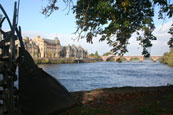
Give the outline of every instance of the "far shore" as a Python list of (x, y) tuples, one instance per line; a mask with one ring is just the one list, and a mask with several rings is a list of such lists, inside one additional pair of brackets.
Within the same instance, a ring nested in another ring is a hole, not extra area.
[(94, 59), (90, 58), (78, 59), (79, 60), (72, 58), (34, 58), (35, 63), (38, 64), (65, 64), (80, 63), (90, 63), (99, 62), (103, 60), (101, 59)]
[[(73, 58), (33, 58), (36, 64), (66, 64), (81, 63), (90, 63), (101, 62), (104, 61), (100, 58), (86, 58), (77, 60)], [(130, 61), (140, 61), (137, 59), (133, 59)], [(120, 63), (124, 61), (125, 61), (127, 60), (123, 60), (118, 63)], [(108, 61), (109, 62), (116, 62), (114, 61), (110, 61), (112, 60)], [(147, 60), (149, 59), (144, 59)]]

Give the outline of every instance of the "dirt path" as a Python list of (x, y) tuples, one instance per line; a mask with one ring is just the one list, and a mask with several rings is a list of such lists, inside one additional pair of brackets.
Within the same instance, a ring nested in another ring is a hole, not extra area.
[(63, 115), (160, 115), (173, 115), (173, 86), (166, 86), (164, 87), (129, 87), (115, 88), (101, 89), (83, 92), (73, 92), (72, 94), (76, 100), (78, 104), (79, 105), (69, 110), (62, 114)]

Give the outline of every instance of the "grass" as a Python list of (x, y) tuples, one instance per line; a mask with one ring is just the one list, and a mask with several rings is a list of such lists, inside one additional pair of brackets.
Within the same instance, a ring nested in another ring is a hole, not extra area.
[(166, 98), (168, 101), (172, 101), (173, 103), (173, 94), (169, 94)]
[(162, 99), (156, 101), (144, 106), (139, 109), (140, 113), (144, 115), (161, 115), (165, 114), (165, 115), (169, 114), (173, 114), (172, 105), (168, 103), (170, 103), (173, 102), (173, 94), (169, 94), (169, 95), (162, 97)]
[(139, 110), (141, 114), (148, 115), (158, 115), (164, 113), (168, 113), (166, 112), (167, 110), (166, 109), (160, 106), (160, 102), (158, 100), (158, 102), (150, 104), (140, 108)]
[(96, 108), (85, 106), (81, 106), (83, 107), (77, 107), (72, 109), (68, 111), (69, 115), (115, 115), (115, 113), (110, 110), (106, 109), (108, 108), (100, 107), (94, 107)]
[[(84, 102), (82, 105), (75, 107), (69, 110), (62, 115), (126, 115), (130, 114), (135, 115), (173, 115), (173, 87), (169, 85), (169, 87), (153, 87), (148, 88), (142, 87), (138, 88), (128, 87), (118, 88), (100, 89), (100, 91), (94, 91), (94, 90), (89, 92), (90, 96), (90, 97), (94, 96), (94, 100), (90, 101), (92, 100), (87, 101), (87, 97), (83, 98), (84, 97), (81, 97), (86, 95), (82, 92), (74, 93), (73, 96), (77, 99), (79, 103)], [(99, 92), (101, 92), (101, 94), (97, 95), (95, 95)], [(109, 103), (106, 102), (110, 101), (109, 102)]]

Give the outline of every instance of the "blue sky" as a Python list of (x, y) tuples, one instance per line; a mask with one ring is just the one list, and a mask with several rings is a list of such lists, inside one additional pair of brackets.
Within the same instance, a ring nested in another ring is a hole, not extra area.
[[(67, 15), (68, 10), (63, 10), (65, 9), (65, 5), (62, 1), (64, 0), (58, 0), (58, 5), (60, 8), (58, 11), (54, 12), (51, 16), (47, 18), (43, 15), (41, 13), (41, 8), (47, 4), (47, 0), (21, 0), (20, 3), (19, 20), (19, 24), (22, 28), (23, 36), (27, 36), (31, 38), (31, 39), (35, 36), (39, 35), (44, 38), (53, 39), (56, 35), (57, 34), (60, 40), (61, 44), (62, 45), (66, 45), (71, 44), (80, 45), (90, 52), (88, 53), (93, 53), (97, 51), (101, 54), (102, 54), (109, 51), (112, 47), (108, 47), (110, 46), (105, 43), (107, 42), (99, 42), (98, 38), (94, 38), (94, 44), (92, 44), (86, 43), (86, 40), (74, 40), (71, 38), (75, 38), (74, 31), (75, 33), (76, 27), (75, 20), (75, 16), (72, 12), (72, 11)], [(165, 52), (169, 52), (169, 48), (167, 45), (168, 38), (171, 36), (167, 33), (173, 21), (172, 19), (169, 19), (163, 23), (163, 20), (158, 21), (156, 17), (155, 20), (156, 29), (154, 33), (158, 39), (158, 40), (153, 42), (154, 45), (151, 49), (151, 54), (154, 55), (161, 55)], [(142, 48), (137, 44), (140, 44), (134, 40), (136, 39), (132, 37), (132, 39), (130, 39), (130, 43), (131, 43), (128, 47), (129, 53), (125, 54), (128, 55), (141, 55)], [(7, 12), (10, 18), (12, 18), (14, 0), (0, 0), (0, 2), (4, 8)], [(7, 24), (4, 24), (4, 29), (7, 30), (8, 28)], [(76, 0), (74, 0), (74, 5), (75, 3)]]
[[(58, 2), (59, 7), (60, 5), (60, 10), (59, 10), (51, 15), (51, 16), (47, 18), (43, 15), (42, 16), (41, 11), (42, 7), (46, 5), (46, 0), (20, 0), (20, 4), (19, 19), (19, 25), (21, 25), (24, 32), (25, 31), (30, 31), (30, 30), (34, 31), (38, 31), (48, 33), (56, 33), (56, 32), (65, 34), (70, 33), (71, 33), (76, 30), (75, 29), (76, 25), (75, 24), (75, 18), (71, 11), (68, 16), (67, 14), (66, 16), (67, 10), (63, 11), (64, 7), (65, 9), (65, 4), (60, 0), (58, 0), (62, 2)], [(13, 10), (13, 6), (14, 0), (0, 0), (2, 5), (9, 15), (9, 17), (12, 17)]]

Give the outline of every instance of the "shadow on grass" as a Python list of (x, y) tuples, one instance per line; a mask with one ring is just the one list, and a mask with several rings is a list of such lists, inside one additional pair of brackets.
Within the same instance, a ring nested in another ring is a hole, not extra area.
[(173, 104), (172, 106), (173, 100), (173, 94), (168, 94), (170, 95), (163, 96), (161, 99), (151, 103), (151, 104), (141, 107), (140, 106), (139, 112), (140, 110), (140, 114), (145, 115), (173, 115)]

